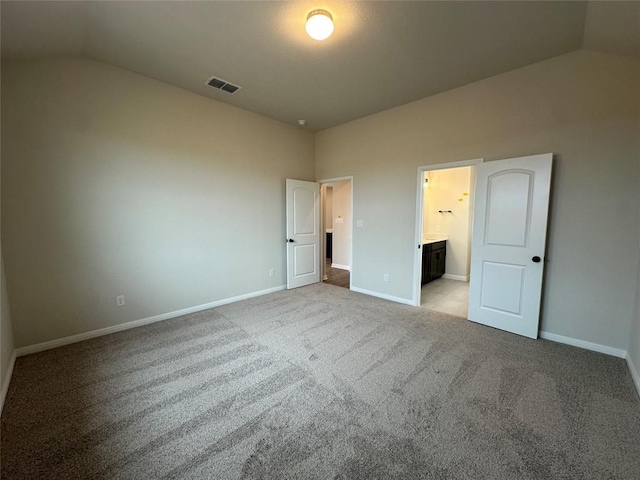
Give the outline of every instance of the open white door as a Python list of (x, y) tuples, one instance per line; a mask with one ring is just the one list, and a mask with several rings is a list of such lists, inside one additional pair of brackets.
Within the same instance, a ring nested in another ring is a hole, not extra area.
[(469, 295), (469, 320), (532, 338), (537, 338), (544, 265), (552, 157), (552, 153), (490, 162), (478, 165), (472, 241), (471, 276)]
[(320, 256), (320, 210), (319, 183), (286, 179), (287, 268), (287, 288), (291, 289), (319, 282), (320, 278), (319, 260)]

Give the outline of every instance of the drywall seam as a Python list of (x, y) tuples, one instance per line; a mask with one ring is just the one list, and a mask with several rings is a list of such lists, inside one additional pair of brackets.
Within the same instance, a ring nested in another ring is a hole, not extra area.
[(631, 376), (635, 385), (639, 395), (640, 395), (640, 369), (637, 368), (634, 364), (630, 355), (627, 352), (626, 358), (627, 364), (631, 374)]
[(414, 302), (410, 299), (402, 298), (389, 295), (364, 289), (357, 287), (353, 286), (349, 289), (352, 291), (392, 301), (398, 303), (414, 306)]
[(544, 331), (540, 331), (540, 338), (577, 347), (613, 356), (624, 359), (627, 355), (627, 350), (618, 349), (604, 345), (581, 340)]
[(3, 409), (4, 403), (8, 390), (12, 376), (17, 354), (16, 350), (14, 350), (11, 356), (3, 384), (2, 385), (2, 389), (0, 393), (0, 415)]
[(183, 309), (125, 323), (62, 338), (32, 345), (16, 349), (14, 356), (23, 356), (86, 340), (162, 321), (180, 316), (205, 310), (232, 303), (247, 299), (272, 293), (286, 289), (286, 285), (282, 285), (273, 288), (262, 290), (224, 299), (209, 303)]

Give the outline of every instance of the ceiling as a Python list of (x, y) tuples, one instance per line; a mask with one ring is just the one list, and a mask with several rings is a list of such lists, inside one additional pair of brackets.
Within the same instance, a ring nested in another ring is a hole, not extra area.
[[(640, 56), (640, 3), (601, 2), (430, 2), (380, 1), (348, 2), (299, 0), (295, 1), (221, 1), (201, 2), (181, 1), (1, 2), (2, 58), (27, 58), (81, 54), (292, 125), (304, 118), (310, 131), (320, 130), (587, 46)], [(306, 36), (304, 25), (307, 13), (314, 8), (326, 8), (334, 17), (335, 33), (321, 43)], [(204, 85), (212, 75), (243, 87), (233, 96)]]

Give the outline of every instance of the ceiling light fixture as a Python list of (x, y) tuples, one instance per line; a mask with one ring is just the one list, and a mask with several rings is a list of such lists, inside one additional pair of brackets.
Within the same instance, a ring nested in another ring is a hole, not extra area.
[(334, 27), (332, 16), (327, 10), (317, 9), (310, 12), (307, 17), (306, 30), (310, 37), (316, 40), (323, 40), (329, 37), (333, 33)]

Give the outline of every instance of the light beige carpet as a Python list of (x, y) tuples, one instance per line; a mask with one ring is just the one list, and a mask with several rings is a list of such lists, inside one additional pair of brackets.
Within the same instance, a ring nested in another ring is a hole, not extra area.
[(640, 401), (623, 360), (541, 340), (533, 341), (453, 317), (392, 303), (322, 283), (296, 290), (281, 292), (25, 357), (18, 358), (2, 417), (2, 479), (53, 479), (76, 478), (132, 479), (158, 478), (269, 479), (640, 479)]

